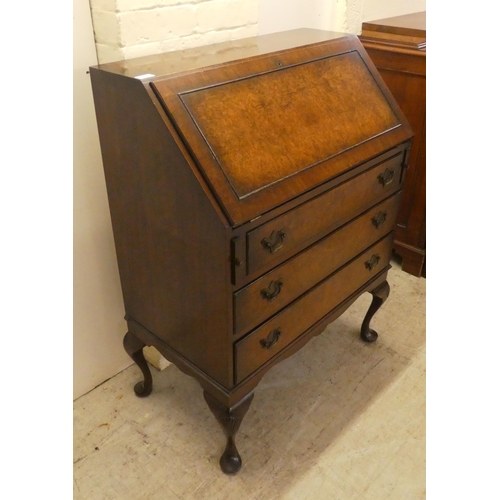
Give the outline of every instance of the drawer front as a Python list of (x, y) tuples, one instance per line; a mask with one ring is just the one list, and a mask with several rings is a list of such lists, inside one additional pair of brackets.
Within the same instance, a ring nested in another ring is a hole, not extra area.
[(392, 230), (395, 224), (401, 194), (397, 193), (366, 212), (353, 221), (327, 236), (312, 246), (234, 294), (234, 334), (240, 334), (249, 331), (277, 312), (362, 251)]
[(236, 383), (240, 382), (279, 352), (322, 318), (338, 305), (386, 267), (389, 263), (392, 246), (392, 233), (368, 249), (350, 263), (328, 278), (312, 290), (250, 334), (235, 344), (236, 370)]
[(334, 229), (371, 206), (377, 201), (397, 190), (400, 185), (403, 152), (395, 156), (323, 194), (247, 233), (248, 249), (248, 270), (249, 274), (283, 257), (312, 238)]

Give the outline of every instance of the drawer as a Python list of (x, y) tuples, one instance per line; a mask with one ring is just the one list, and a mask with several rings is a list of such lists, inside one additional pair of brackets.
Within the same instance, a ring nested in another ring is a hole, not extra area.
[(325, 237), (321, 240), (234, 294), (234, 334), (241, 334), (251, 330), (294, 300), (356, 255), (391, 231), (395, 224), (401, 195), (399, 192), (369, 210), (351, 222)]
[(317, 286), (267, 322), (235, 344), (236, 372), (236, 383), (240, 382), (283, 349), (355, 292), (368, 281), (386, 268), (389, 263), (392, 247), (392, 232), (385, 238), (369, 248), (348, 264), (326, 279)]
[(285, 256), (294, 250), (304, 245), (307, 241), (339, 226), (349, 220), (399, 188), (401, 179), (401, 172), (403, 160), (403, 152), (362, 173), (323, 194), (247, 233), (248, 255), (248, 274), (253, 272)]

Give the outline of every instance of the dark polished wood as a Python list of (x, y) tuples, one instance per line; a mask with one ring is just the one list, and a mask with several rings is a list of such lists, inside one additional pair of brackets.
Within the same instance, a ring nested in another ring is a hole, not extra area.
[[(354, 256), (390, 232), (394, 226), (401, 193), (397, 193), (319, 241), (306, 250), (298, 254), (251, 283), (234, 294), (234, 317), (235, 335), (246, 333), (307, 291), (350, 260)], [(273, 283), (281, 283), (279, 288), (275, 287), (275, 296), (271, 301), (263, 296), (262, 290), (267, 290)], [(373, 221), (382, 214), (386, 214), (385, 222), (375, 226)]]
[(148, 397), (152, 391), (152, 376), (147, 362), (144, 356), (143, 351), (145, 344), (131, 333), (127, 332), (123, 340), (123, 345), (125, 350), (137, 365), (143, 373), (144, 379), (143, 381), (137, 383), (134, 387), (135, 394), (139, 397)]
[(236, 447), (235, 438), (243, 419), (249, 408), (254, 396), (253, 392), (245, 396), (242, 401), (238, 402), (235, 406), (229, 408), (222, 404), (208, 392), (204, 391), (204, 397), (206, 402), (222, 428), (227, 440), (225, 449), (220, 459), (220, 467), (225, 474), (232, 475), (237, 473), (240, 469), (242, 464), (242, 460)]
[(386, 281), (370, 292), (373, 295), (372, 302), (362, 324), (360, 337), (366, 342), (374, 342), (379, 337), (376, 331), (370, 328), (370, 322), (374, 315), (387, 299), (390, 292), (390, 287), (387, 281)]
[(145, 375), (134, 391), (142, 397), (152, 392), (152, 377), (141, 350), (146, 344), (156, 347), (163, 356), (200, 383), (206, 401), (226, 434), (226, 447), (219, 464), (226, 474), (237, 473), (242, 463), (234, 439), (260, 379), (276, 364), (299, 350), (366, 291), (380, 298), (380, 288), (387, 278), (394, 232), (412, 137), (410, 126), (356, 36), (310, 30), (300, 30), (225, 44), (98, 66), (90, 69), (112, 222), (128, 327), (123, 346)]
[[(248, 233), (248, 271), (252, 272), (268, 263), (280, 258), (282, 254), (293, 252), (295, 248), (310, 240), (327, 229), (332, 229), (340, 225), (400, 188), (403, 153), (399, 153), (389, 160), (378, 165), (341, 185)], [(263, 247), (261, 242), (266, 236), (280, 231), (284, 232), (286, 236), (280, 248), (271, 253)], [(393, 183), (381, 184), (379, 177), (387, 171), (392, 172), (396, 179)]]
[(410, 124), (415, 134), (414, 142), (409, 160), (409, 167), (396, 228), (394, 249), (402, 258), (403, 270), (420, 277), (425, 268), (426, 250), (426, 76), (426, 13), (422, 12), (402, 16), (363, 23), (360, 39)]
[[(189, 155), (181, 151), (173, 135), (169, 133), (149, 94), (140, 80), (121, 77), (115, 74), (91, 68), (93, 87), (114, 237), (126, 314), (143, 325), (226, 387), (230, 387), (232, 382), (230, 353), (219, 351), (217, 345), (227, 341), (225, 333), (231, 320), (228, 300), (224, 300), (231, 284), (227, 281), (229, 250), (226, 241), (226, 222), (211, 197), (189, 167)], [(208, 324), (206, 317), (212, 317)]]
[[(240, 382), (262, 364), (273, 357), (280, 350), (327, 314), (332, 309), (353, 293), (380, 270), (388, 267), (392, 245), (392, 234), (370, 247), (353, 261), (330, 276), (289, 306), (274, 316), (268, 321), (235, 344), (236, 354), (236, 382)], [(261, 340), (265, 338), (272, 332), (280, 329), (281, 337), (273, 344), (272, 349), (262, 347)], [(374, 266), (367, 267), (366, 264), (374, 255), (379, 257)]]

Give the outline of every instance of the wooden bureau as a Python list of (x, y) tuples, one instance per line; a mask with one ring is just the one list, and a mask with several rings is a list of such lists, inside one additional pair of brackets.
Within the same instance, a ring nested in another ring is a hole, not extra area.
[(219, 464), (226, 474), (236, 473), (242, 466), (234, 438), (252, 399), (255, 386), (271, 367), (300, 349), (366, 291), (374, 296), (361, 328), (361, 338), (369, 343), (378, 338), (369, 321), (390, 293), (387, 278), (395, 225), (413, 132), (356, 36), (311, 30), (298, 30), (98, 66), (90, 69), (115, 242), (128, 327), (123, 346), (142, 371), (145, 378), (134, 387), (137, 396), (146, 396), (152, 391), (152, 377), (141, 348), (151, 344), (180, 369), (200, 381), (207, 404), (219, 422), (228, 440)]
[(416, 13), (363, 23), (360, 39), (368, 53), (408, 120), (415, 134), (412, 151), (409, 160), (410, 167), (406, 181), (395, 232), (394, 250), (403, 258), (403, 270), (417, 276), (425, 275), (426, 249), (426, 91), (426, 12)]

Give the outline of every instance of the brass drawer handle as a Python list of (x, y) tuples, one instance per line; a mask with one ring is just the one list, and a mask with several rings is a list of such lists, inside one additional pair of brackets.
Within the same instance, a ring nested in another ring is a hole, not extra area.
[(377, 229), (384, 224), (387, 218), (387, 212), (383, 211), (382, 211), (372, 218), (372, 222), (373, 224)]
[(281, 335), (281, 328), (276, 328), (276, 329), (270, 332), (266, 339), (261, 339), (260, 342), (261, 347), (265, 349), (271, 349), (278, 341)]
[(269, 238), (264, 238), (261, 242), (262, 246), (272, 254), (274, 253), (283, 246), (283, 241), (286, 235), (286, 234), (283, 230), (277, 231), (279, 232), (273, 231)]
[(365, 267), (369, 270), (371, 271), (372, 270), (377, 266), (380, 260), (380, 256), (375, 254), (376, 255), (372, 255), (372, 256), (369, 260), (365, 262)]
[(395, 172), (393, 169), (386, 168), (386, 170), (381, 174), (378, 177), (379, 182), (385, 187), (393, 181)]
[(261, 290), (261, 296), (268, 301), (271, 301), (275, 299), (279, 294), (284, 283), (280, 278), (279, 280), (275, 281), (271, 281), (271, 282), (268, 287)]

